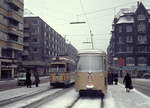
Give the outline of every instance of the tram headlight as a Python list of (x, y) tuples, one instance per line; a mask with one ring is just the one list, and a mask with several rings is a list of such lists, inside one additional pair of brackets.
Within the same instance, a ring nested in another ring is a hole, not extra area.
[(86, 86), (86, 88), (90, 89), (94, 88), (94, 85), (90, 83), (89, 82)]

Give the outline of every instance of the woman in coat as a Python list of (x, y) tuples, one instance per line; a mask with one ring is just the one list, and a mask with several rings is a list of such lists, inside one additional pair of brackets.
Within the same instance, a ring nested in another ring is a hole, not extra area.
[(123, 84), (125, 84), (126, 92), (129, 92), (132, 85), (132, 81), (130, 75), (127, 73), (125, 77), (124, 76)]

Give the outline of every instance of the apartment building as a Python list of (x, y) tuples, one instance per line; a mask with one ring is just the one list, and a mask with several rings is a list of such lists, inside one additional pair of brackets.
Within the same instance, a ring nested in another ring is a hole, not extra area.
[(41, 75), (49, 75), (49, 69), (51, 58), (51, 57), (61, 55), (68, 55), (72, 57), (72, 58), (76, 58), (74, 56), (76, 55), (77, 51), (72, 45), (66, 43), (64, 38), (51, 27), (44, 21), (39, 17), (37, 16), (27, 16), (25, 17), (24, 18), (24, 49), (22, 57), (23, 57), (23, 67), (26, 69), (30, 69), (34, 71), (34, 72), (38, 72)]
[[(113, 26), (112, 35), (107, 51), (108, 55), (109, 63), (111, 65), (115, 63), (118, 65), (120, 59), (121, 60), (124, 62), (122, 68), (119, 68), (120, 72), (125, 71), (130, 73), (134, 76), (141, 76), (146, 72), (150, 72), (150, 10), (145, 8), (141, 1), (137, 3), (137, 8), (129, 8), (121, 9), (116, 16), (112, 25)], [(116, 60), (118, 60), (117, 62), (113, 61), (116, 59), (113, 58), (117, 58)]]
[(24, 5), (24, 1), (22, 0), (0, 0), (0, 80), (2, 79), (9, 78), (13, 78), (16, 76), (18, 71), (17, 70), (19, 66), (20, 63), (21, 65), (21, 59), (20, 55), (23, 50), (23, 17)]

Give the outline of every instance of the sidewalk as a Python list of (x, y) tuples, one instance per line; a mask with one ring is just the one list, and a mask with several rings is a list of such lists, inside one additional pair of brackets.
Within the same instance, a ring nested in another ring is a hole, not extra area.
[(7, 100), (8, 99), (17, 97), (25, 95), (30, 95), (44, 90), (48, 89), (50, 86), (49, 87), (49, 82), (41, 84), (39, 84), (39, 87), (35, 87), (35, 85), (32, 85), (32, 88), (27, 88), (26, 86), (19, 88), (9, 90), (1, 91), (0, 94), (0, 101)]
[[(106, 108), (150, 108), (150, 97), (147, 96), (141, 93), (135, 89), (131, 90), (129, 93), (125, 91), (125, 89), (123, 85), (121, 84), (117, 84), (119, 85), (109, 85), (108, 90), (106, 97), (106, 98), (105, 102), (108, 103), (110, 103), (109, 106), (107, 103), (106, 107), (107, 106)], [(111, 103), (110, 102), (111, 100)]]

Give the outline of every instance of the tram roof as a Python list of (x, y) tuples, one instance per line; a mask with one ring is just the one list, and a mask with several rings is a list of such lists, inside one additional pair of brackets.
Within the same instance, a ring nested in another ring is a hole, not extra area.
[(83, 54), (106, 54), (103, 50), (95, 49), (90, 49), (92, 50), (86, 49), (84, 50), (80, 50), (78, 53), (78, 55)]

